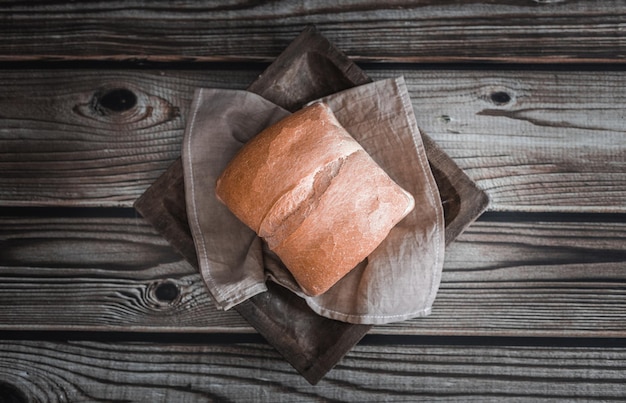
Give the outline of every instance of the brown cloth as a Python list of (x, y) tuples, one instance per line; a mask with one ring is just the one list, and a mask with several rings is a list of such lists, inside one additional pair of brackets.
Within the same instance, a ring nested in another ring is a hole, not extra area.
[(266, 127), (287, 116), (289, 112), (251, 92), (215, 89), (200, 89), (196, 92), (183, 143), (182, 155), (188, 216), (202, 275), (219, 308), (228, 309), (267, 289), (265, 283), (268, 279), (284, 286), (303, 298), (315, 313), (333, 319), (358, 324), (379, 324), (399, 321), (429, 314), (440, 282), (445, 243), (443, 213), (436, 184), (429, 167), (407, 90), (402, 77), (363, 85), (323, 98), (347, 130), (394, 180), (413, 195), (416, 201), (416, 208), (392, 230), (383, 243), (363, 262), (324, 294), (313, 298), (304, 294), (286, 268), (255, 233), (236, 218), (215, 196), (215, 180), (243, 144)]

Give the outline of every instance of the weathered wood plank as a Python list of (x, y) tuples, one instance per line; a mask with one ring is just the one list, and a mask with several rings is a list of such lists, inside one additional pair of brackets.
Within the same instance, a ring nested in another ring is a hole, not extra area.
[(433, 315), (422, 320), (414, 320), (395, 329), (391, 325), (385, 330), (401, 332), (406, 328), (413, 332), (423, 332), (434, 335), (441, 334), (552, 336), (593, 336), (624, 337), (623, 319), (617, 319), (613, 314), (626, 309), (626, 222), (573, 222), (548, 220), (544, 221), (478, 221), (447, 249), (441, 289), (433, 308)]
[[(406, 77), (419, 124), (490, 196), (493, 210), (626, 212), (626, 133), (623, 122), (623, 112), (626, 101), (626, 77), (620, 72), (566, 71), (473, 71), (396, 69), (367, 71), (375, 79), (402, 75)], [(180, 144), (193, 89), (199, 87), (245, 88), (260, 71), (240, 70), (177, 71), (137, 70), (37, 70), (17, 71), (3, 70), (0, 75), (3, 92), (0, 97), (0, 205), (66, 205), (129, 206), (180, 154)]]
[(292, 370), (274, 350), (263, 344), (208, 345), (70, 342), (1, 341), (0, 346), (0, 391), (19, 402), (26, 401), (62, 402), (69, 401), (143, 401), (158, 402), (241, 401), (269, 402), (284, 401), (414, 401), (418, 399), (456, 401), (501, 401), (505, 399), (524, 401), (621, 400), (625, 394), (626, 349), (606, 347), (579, 348), (569, 347), (518, 347), (439, 345), (356, 346), (317, 386), (312, 386)]
[(203, 60), (268, 60), (276, 56), (308, 24), (316, 24), (325, 36), (354, 59), (380, 61), (458, 61), (559, 62), (582, 61), (625, 62), (626, 39), (623, 34), (623, 22), (626, 18), (626, 6), (618, 0), (589, 3), (583, 0), (513, 2), (509, 0), (440, 2), (400, 0), (382, 3), (365, 0), (346, 3), (311, 0), (297, 3), (285, 1), (265, 3), (241, 1), (223, 2), (198, 2), (134, 1), (47, 2), (43, 3), (4, 1), (0, 3), (0, 60), (73, 60), (77, 59), (182, 61)]
[(626, 128), (623, 111), (626, 104), (626, 76), (622, 73), (590, 72), (527, 71), (487, 71), (479, 72), (426, 71), (410, 73), (410, 93), (419, 124), (490, 196), (492, 210), (523, 211), (571, 211), (624, 212), (626, 208)]
[(180, 153), (182, 134), (194, 88), (201, 86), (241, 89), (259, 73), (243, 71), (171, 76), (164, 71), (117, 71), (73, 70), (60, 72), (39, 70), (30, 72), (25, 76), (17, 70), (1, 72), (3, 92), (0, 96), (0, 193), (4, 204), (93, 205), (130, 205)]
[[(74, 330), (172, 332), (254, 332), (234, 311), (222, 312), (215, 309), (199, 275), (169, 248), (150, 226), (135, 218), (3, 217), (0, 223), (0, 330)], [(584, 221), (566, 220), (500, 220), (492, 214), (470, 226), (447, 250), (441, 287), (430, 317), (372, 328), (371, 332), (376, 334), (620, 337), (626, 336), (626, 224), (623, 220)]]
[(1, 219), (0, 240), (0, 317), (0, 327), (15, 330), (61, 330), (182, 331), (209, 330), (214, 332), (243, 330), (250, 332), (250, 327), (235, 312), (225, 315), (216, 309), (198, 272), (178, 255), (151, 227), (140, 219), (126, 218), (83, 218), (61, 217), (25, 219), (6, 217)]

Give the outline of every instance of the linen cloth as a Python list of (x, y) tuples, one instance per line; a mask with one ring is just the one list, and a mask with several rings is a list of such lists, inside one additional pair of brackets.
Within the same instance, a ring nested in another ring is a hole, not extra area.
[(251, 297), (267, 290), (266, 281), (274, 281), (302, 297), (313, 311), (327, 318), (358, 324), (379, 324), (400, 321), (429, 314), (440, 283), (445, 248), (443, 211), (437, 187), (430, 169), (404, 79), (400, 77), (367, 84), (337, 93), (315, 101), (327, 103), (345, 128), (389, 175), (415, 198), (416, 208), (394, 228), (380, 246), (353, 270), (324, 294), (314, 297), (304, 294), (280, 260), (254, 232), (234, 216), (215, 196), (215, 182), (228, 163), (246, 142), (265, 128), (289, 115), (288, 111), (251, 92), (219, 89), (198, 89), (195, 94), (182, 148), (187, 214), (198, 257), (201, 274), (219, 309), (229, 309)]

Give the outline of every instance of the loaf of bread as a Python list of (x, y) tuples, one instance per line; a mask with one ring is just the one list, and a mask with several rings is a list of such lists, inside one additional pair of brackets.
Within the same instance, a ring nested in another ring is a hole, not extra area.
[(322, 103), (316, 103), (295, 113), (264, 130), (248, 142), (230, 162), (217, 181), (216, 196), (242, 221), (256, 232), (280, 258), (305, 293), (315, 296), (325, 292), (369, 255), (385, 238), (391, 229), (414, 208), (414, 198), (392, 180), (340, 124), (328, 106)]

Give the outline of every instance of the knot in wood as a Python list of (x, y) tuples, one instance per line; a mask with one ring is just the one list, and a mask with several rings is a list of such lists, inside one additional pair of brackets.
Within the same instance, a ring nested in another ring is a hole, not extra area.
[(166, 303), (170, 303), (176, 300), (180, 294), (179, 289), (177, 285), (168, 281), (166, 281), (156, 286), (154, 293), (155, 296), (158, 301)]
[(102, 115), (114, 113), (121, 113), (129, 110), (136, 106), (137, 102), (137, 96), (130, 90), (123, 88), (114, 88), (96, 93), (94, 96), (92, 105), (94, 110)]
[(493, 103), (497, 105), (503, 105), (508, 103), (511, 101), (511, 97), (507, 92), (501, 91), (497, 91), (492, 93), (491, 92), (490, 98)]
[(21, 403), (25, 403), (30, 401), (26, 394), (15, 386), (6, 382), (0, 381), (0, 399), (2, 402)]

